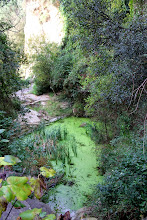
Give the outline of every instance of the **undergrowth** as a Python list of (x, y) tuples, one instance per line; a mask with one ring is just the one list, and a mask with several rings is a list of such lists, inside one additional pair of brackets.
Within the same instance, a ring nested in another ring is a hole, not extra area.
[(51, 96), (51, 100), (48, 100), (44, 106), (40, 103), (38, 103), (30, 108), (32, 109), (39, 112), (40, 111), (41, 111), (45, 112), (49, 114), (49, 116), (54, 117), (64, 115), (68, 115), (72, 113), (72, 111), (70, 107), (69, 109), (69, 104), (67, 103), (65, 103), (65, 108), (64, 106), (64, 102), (60, 101), (58, 101), (58, 98), (57, 98), (53, 96), (52, 98)]
[(74, 138), (75, 137), (68, 137), (66, 129), (61, 129), (61, 127), (57, 127), (52, 129), (48, 131), (45, 127), (41, 128), (26, 137), (20, 138), (22, 139), (17, 139), (10, 144), (9, 147), (9, 151), (10, 151), (12, 155), (19, 156), (20, 160), (22, 161), (21, 165), (21, 169), (19, 163), (19, 167), (15, 166), (16, 171), (21, 171), (25, 169), (25, 172), (34, 175), (38, 174), (39, 167), (43, 166), (47, 166), (52, 167), (52, 161), (56, 161), (56, 165), (59, 161), (61, 161), (63, 165), (69, 164), (71, 160), (71, 154), (74, 154), (76, 157), (76, 142)]
[(91, 199), (91, 203), (94, 208), (93, 213), (99, 219), (119, 219), (117, 220), (132, 219), (137, 220), (147, 216), (146, 209), (147, 211), (147, 178), (146, 180), (147, 169), (146, 164), (147, 160), (146, 153), (143, 153), (143, 138), (136, 135), (131, 131), (127, 134), (122, 134), (111, 141), (110, 144), (104, 145), (101, 149), (101, 156), (98, 160), (99, 164), (99, 169), (104, 176), (104, 180), (102, 184), (98, 184), (95, 190)]

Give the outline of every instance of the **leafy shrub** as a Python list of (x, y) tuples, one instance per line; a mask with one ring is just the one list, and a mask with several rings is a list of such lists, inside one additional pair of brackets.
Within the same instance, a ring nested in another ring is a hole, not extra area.
[[(145, 94), (144, 86), (146, 83), (146, 62), (144, 62), (145, 58), (146, 45), (144, 43), (146, 40), (145, 29), (145, 18), (141, 16), (138, 18), (133, 20), (128, 27), (119, 31), (119, 38), (111, 47), (111, 52), (106, 45), (106, 47), (99, 47), (96, 55), (97, 59), (95, 57), (94, 61), (90, 67), (89, 72), (86, 78), (86, 82), (82, 82), (86, 84), (86, 88), (89, 88), (90, 95), (87, 100), (87, 110), (91, 111), (99, 116), (99, 115), (108, 117), (110, 114), (110, 110), (117, 118), (116, 111), (120, 113), (124, 111), (131, 111), (139, 109), (138, 103), (141, 107)], [(109, 38), (110, 45), (112, 43), (111, 38)], [(111, 113), (112, 120), (114, 118)], [(116, 120), (113, 120), (114, 124)]]
[[(29, 177), (9, 176), (6, 180), (6, 175), (7, 171), (1, 173), (1, 177), (0, 182), (1, 183), (0, 188), (0, 205), (1, 203), (0, 210), (0, 218), (2, 214), (7, 209), (8, 203), (12, 203), (11, 209), (9, 211), (6, 218), (7, 219), (13, 207), (18, 208), (22, 208), (26, 206), (20, 202), (26, 200), (33, 193), (34, 196), (39, 200), (42, 196), (43, 189), (47, 189), (46, 184), (40, 177), (41, 176), (48, 177), (46, 178), (52, 177), (56, 174), (55, 170), (46, 168), (47, 167), (41, 167), (40, 170), (41, 171), (37, 178), (31, 177), (33, 178)], [(32, 219), (38, 218), (39, 213), (40, 214), (39, 218), (42, 219), (41, 217), (45, 217), (50, 219), (54, 219), (57, 218), (53, 214), (46, 216), (46, 213), (42, 213), (42, 209), (39, 209), (35, 208), (35, 209), (24, 211), (26, 212), (20, 213), (21, 218), (24, 219)], [(21, 162), (19, 158), (9, 155), (4, 156), (6, 157), (0, 157), (0, 167), (3, 166), (3, 170), (5, 170), (5, 167), (11, 167), (17, 163)]]
[[(1, 129), (4, 131), (0, 133), (0, 155), (2, 156), (6, 154), (9, 154), (10, 152), (8, 148), (9, 142), (11, 142), (13, 138), (13, 136), (20, 134), (21, 130), (21, 129), (18, 123), (17, 122), (16, 120), (15, 123), (13, 117), (8, 117), (6, 113), (7, 112), (0, 111), (0, 129)], [(1, 141), (2, 140), (4, 141)]]
[(146, 154), (143, 154), (142, 145), (142, 139), (138, 138), (130, 133), (130, 136), (120, 136), (111, 141), (111, 145), (103, 146), (101, 150), (101, 158), (98, 159), (99, 163), (99, 167), (100, 171), (104, 174), (104, 182), (98, 185), (94, 194), (93, 199), (94, 202), (92, 204), (96, 207), (95, 212), (99, 217), (99, 219), (108, 219), (106, 218), (115, 219), (141, 219), (141, 216), (146, 216), (146, 202), (147, 190), (146, 183), (147, 185), (146, 176), (147, 169), (146, 166)]
[(8, 113), (11, 115), (15, 113), (16, 109), (19, 109), (19, 103), (15, 96), (15, 99), (14, 96), (14, 92), (16, 92), (20, 87), (20, 78), (18, 74), (18, 64), (19, 64), (16, 51), (13, 49), (12, 48), (9, 41), (8, 41), (7, 37), (4, 33), (0, 32), (0, 52), (1, 50), (0, 57), (0, 110), (4, 111)]
[[(95, 122), (93, 125), (87, 124), (86, 128), (87, 130), (87, 132), (86, 132), (96, 144), (107, 143), (108, 143), (108, 138), (110, 139), (111, 134), (110, 133), (110, 127), (108, 130), (108, 128), (106, 129), (104, 125), (104, 123), (101, 123), (99, 122), (98, 126)], [(108, 131), (109, 129), (109, 133), (108, 135)]]
[(1, 145), (0, 152), (0, 156), (2, 156), (6, 153), (4, 152), (7, 152), (7, 144), (5, 144), (9, 142), (9, 140), (8, 139), (4, 139), (3, 137), (4, 135), (5, 129), (1, 128), (0, 131), (0, 147)]
[(75, 49), (77, 50), (73, 51), (73, 65), (71, 70), (68, 76), (65, 78), (63, 86), (64, 92), (66, 95), (68, 97), (75, 102), (80, 103), (81, 103), (82, 106), (85, 102), (84, 100), (87, 95), (87, 92), (82, 90), (81, 84), (80, 80), (82, 76), (86, 74), (87, 64), (86, 65), (87, 60), (84, 57), (79, 49)]
[(53, 81), (52, 79), (52, 85), (56, 91), (61, 90), (63, 90), (63, 87), (65, 79), (67, 78), (70, 73), (72, 68), (73, 68), (73, 57), (72, 53), (69, 52), (65, 50), (61, 50), (54, 62), (53, 66), (52, 77)]
[(70, 49), (70, 48), (69, 44), (64, 47), (65, 48), (60, 48), (60, 52), (55, 60), (53, 65), (52, 78), (52, 85), (54, 89), (54, 90), (59, 91), (57, 90), (62, 90), (65, 96), (75, 102), (79, 102), (83, 101), (85, 97), (83, 92), (81, 88), (80, 80), (80, 76), (84, 75), (86, 68), (86, 63), (85, 65), (86, 60), (79, 49), (73, 50), (75, 49)]
[(77, 102), (75, 102), (73, 106), (73, 115), (75, 116), (82, 117), (84, 114), (84, 107), (83, 103)]
[[(113, 124), (115, 129), (118, 115), (125, 111), (133, 111), (133, 109), (139, 110), (138, 104), (142, 105), (145, 95), (146, 73), (146, 44), (143, 43), (146, 41), (146, 20), (145, 13), (138, 13), (140, 12), (132, 1), (106, 1), (100, 0), (88, 1), (80, 0), (72, 1), (72, 4), (63, 0), (61, 3), (65, 14), (67, 18), (67, 31), (68, 35), (65, 40), (66, 46), (64, 47), (72, 47), (75, 51), (80, 49), (82, 52), (82, 56), (78, 57), (78, 61), (74, 62), (73, 68), (69, 76), (64, 83), (67, 87), (67, 91), (71, 91), (69, 94), (74, 97), (81, 96), (85, 98), (87, 103), (85, 110), (88, 115), (94, 115), (101, 120), (106, 122), (106, 124)], [(80, 83), (77, 79), (79, 74), (78, 70), (83, 70), (85, 76), (81, 77)], [(84, 56), (86, 61), (83, 66), (79, 67), (80, 61), (83, 61)], [(79, 84), (72, 84), (72, 80), (79, 83)], [(84, 88), (81, 89), (81, 83)], [(134, 14), (136, 10), (137, 15)]]
[(56, 56), (57, 50), (57, 46), (54, 44), (46, 43), (45, 40), (39, 40), (39, 42), (38, 44), (32, 43), (32, 49), (33, 53), (31, 57), (32, 66), (33, 74), (35, 75), (35, 79), (34, 81), (36, 86), (35, 89), (36, 94), (39, 95), (48, 91), (49, 91), (53, 90), (52, 85), (52, 74), (51, 76), (54, 61)]
[(105, 179), (104, 183), (97, 186), (96, 193), (95, 202), (98, 202), (96, 211), (102, 219), (108, 218), (115, 219), (141, 219), (141, 215), (146, 215), (146, 209), (147, 209), (146, 205), (147, 187), (146, 189), (147, 182), (145, 177), (147, 172), (145, 155), (142, 154), (142, 151), (138, 150), (137, 152), (133, 153), (132, 151), (127, 153), (121, 160), (115, 169), (105, 175)]

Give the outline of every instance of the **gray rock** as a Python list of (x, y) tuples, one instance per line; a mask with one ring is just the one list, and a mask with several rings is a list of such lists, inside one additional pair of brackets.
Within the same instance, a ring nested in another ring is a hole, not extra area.
[[(39, 201), (40, 200), (34, 199), (28, 199), (25, 201), (21, 201), (26, 207), (19, 209), (17, 209), (13, 208), (8, 218), (6, 219), (9, 220), (16, 220), (20, 213), (26, 211), (26, 210), (30, 210), (36, 208), (40, 209), (41, 208), (42, 208), (42, 212), (47, 212), (45, 213), (49, 214), (53, 213), (49, 206), (48, 205), (44, 203)], [(12, 206), (10, 202), (9, 204), (6, 211), (3, 213), (0, 219), (1, 220), (5, 220), (5, 219), (7, 216)]]
[(55, 122), (61, 119), (63, 117), (58, 116), (60, 117), (56, 117), (49, 120), (50, 123)]
[[(9, 220), (16, 220), (20, 213), (26, 211), (26, 210), (30, 210), (31, 209), (29, 204), (25, 201), (22, 202), (26, 207), (19, 209), (17, 209), (13, 208), (9, 215), (10, 216), (6, 219)], [(11, 202), (10, 204), (9, 202), (7, 209), (2, 215), (0, 219), (1, 220), (5, 220), (12, 206)]]
[(48, 213), (46, 214), (50, 214), (53, 213), (49, 206), (50, 205), (48, 205), (44, 203), (39, 201), (40, 200), (35, 199), (31, 200), (33, 199), (27, 199), (27, 203), (30, 205), (31, 209), (38, 208), (38, 209), (42, 208), (42, 211)]
[[(77, 212), (73, 215), (72, 220), (95, 220), (97, 219), (89, 216), (89, 218), (87, 215), (90, 215), (91, 209), (90, 207), (84, 207), (80, 209), (76, 211)], [(84, 216), (86, 215), (88, 217), (85, 218)]]

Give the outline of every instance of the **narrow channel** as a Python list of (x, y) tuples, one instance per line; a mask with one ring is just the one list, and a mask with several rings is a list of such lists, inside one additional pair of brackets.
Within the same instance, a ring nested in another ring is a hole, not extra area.
[[(55, 188), (50, 190), (48, 194), (48, 202), (51, 208), (57, 212), (64, 213), (68, 210), (72, 212), (77, 210), (83, 207), (88, 197), (92, 192), (93, 187), (102, 181), (102, 176), (100, 176), (96, 167), (98, 166), (97, 161), (97, 154), (95, 150), (96, 146), (95, 144), (87, 134), (86, 129), (82, 124), (92, 124), (91, 120), (87, 118), (82, 118), (70, 117), (55, 123), (53, 125), (46, 127), (46, 132), (51, 129), (55, 126), (61, 126), (67, 129), (68, 136), (73, 136), (75, 139), (77, 147), (77, 158), (73, 155), (71, 159), (71, 165), (66, 165), (66, 176), (70, 182), (71, 179), (74, 183), (72, 186), (68, 185), (60, 184)], [(58, 164), (55, 168), (56, 169), (60, 168)]]

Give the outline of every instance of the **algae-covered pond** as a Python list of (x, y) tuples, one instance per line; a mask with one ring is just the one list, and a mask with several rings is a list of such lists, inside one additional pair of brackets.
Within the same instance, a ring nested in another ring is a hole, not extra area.
[[(54, 188), (49, 191), (48, 196), (48, 201), (50, 206), (55, 210), (60, 212), (64, 212), (67, 210), (76, 210), (83, 207), (83, 203), (87, 201), (87, 196), (91, 194), (93, 186), (97, 184), (102, 181), (102, 177), (98, 174), (98, 170), (96, 167), (98, 166), (97, 161), (97, 155), (95, 151), (95, 144), (87, 134), (85, 127), (81, 127), (81, 124), (86, 123), (93, 123), (87, 118), (80, 118), (70, 117), (55, 123), (51, 125), (46, 128), (46, 133), (55, 127), (61, 126), (60, 127), (66, 128), (68, 136), (74, 137), (77, 151), (77, 157), (73, 154), (71, 157), (71, 165), (66, 165), (66, 177), (70, 182), (70, 180), (75, 183), (71, 186), (68, 184), (61, 184)], [(60, 163), (55, 166), (55, 169), (60, 169)]]

